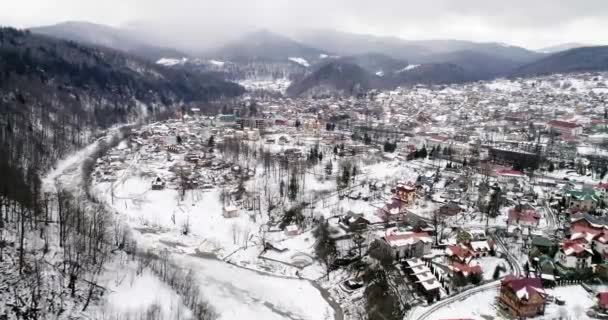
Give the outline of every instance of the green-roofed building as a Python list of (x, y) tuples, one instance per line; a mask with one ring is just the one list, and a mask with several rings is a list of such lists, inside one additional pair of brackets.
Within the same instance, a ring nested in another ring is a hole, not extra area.
[(548, 238), (543, 236), (535, 236), (532, 240), (532, 246), (536, 248), (540, 253), (545, 254), (551, 255), (555, 253), (555, 248), (556, 250), (557, 245), (555, 242)]
[(603, 195), (599, 191), (592, 189), (588, 190), (571, 190), (567, 192), (567, 203), (569, 208), (574, 210), (586, 212), (595, 210), (598, 206), (601, 199)]

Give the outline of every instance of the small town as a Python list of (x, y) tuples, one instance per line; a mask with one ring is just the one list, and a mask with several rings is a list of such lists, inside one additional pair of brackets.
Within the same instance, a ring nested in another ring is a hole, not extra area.
[(139, 232), (138, 241), (153, 242), (171, 252), (217, 260), (272, 276), (314, 281), (343, 311), (343, 319), (361, 319), (366, 304), (382, 308), (398, 307), (405, 319), (573, 319), (608, 318), (608, 223), (607, 213), (608, 171), (608, 73), (585, 73), (445, 86), (419, 86), (388, 91), (376, 91), (353, 98), (276, 98), (251, 94), (226, 104), (218, 115), (203, 114), (197, 107), (183, 108), (166, 121), (150, 123), (139, 128), (95, 164), (93, 188)]

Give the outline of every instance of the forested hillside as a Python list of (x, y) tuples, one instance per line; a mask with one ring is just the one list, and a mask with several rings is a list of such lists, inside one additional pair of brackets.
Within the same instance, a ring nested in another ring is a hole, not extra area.
[(1, 155), (4, 161), (26, 168), (33, 162), (43, 170), (57, 157), (65, 154), (71, 147), (87, 141), (92, 130), (107, 127), (113, 124), (131, 122), (144, 116), (154, 116), (168, 111), (182, 103), (203, 102), (227, 96), (236, 96), (244, 91), (239, 85), (226, 82), (214, 76), (164, 68), (132, 57), (117, 51), (86, 47), (72, 42), (56, 40), (9, 28), (0, 29), (0, 103)]
[(210, 75), (167, 69), (114, 50), (88, 47), (72, 42), (49, 38), (10, 28), (2, 28), (0, 32), (0, 277), (0, 319), (58, 319), (71, 317), (70, 308), (86, 310), (92, 298), (102, 291), (94, 283), (94, 277), (100, 273), (109, 252), (124, 248), (124, 238), (115, 238), (118, 232), (109, 232), (110, 228), (116, 228), (102, 206), (67, 193), (58, 187), (51, 192), (44, 190), (41, 178), (57, 160), (94, 140), (99, 131), (117, 124), (164, 117), (183, 105), (191, 103), (200, 106), (219, 98), (236, 96), (243, 92), (243, 88)]

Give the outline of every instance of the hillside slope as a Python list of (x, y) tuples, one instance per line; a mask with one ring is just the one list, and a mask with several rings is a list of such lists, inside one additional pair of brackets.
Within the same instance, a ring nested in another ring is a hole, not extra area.
[(316, 70), (302, 79), (291, 84), (286, 93), (291, 96), (312, 95), (310, 96), (325, 95), (351, 95), (366, 91), (370, 89), (379, 87), (381, 83), (379, 78), (371, 74), (356, 64), (341, 60), (336, 60), (319, 66)]
[(511, 74), (513, 76), (520, 77), (551, 74), (556, 73), (587, 72), (590, 71), (601, 71), (608, 70), (608, 46), (598, 46), (596, 47), (589, 47), (577, 48), (559, 52), (519, 68)]
[[(244, 88), (207, 75), (168, 69), (114, 50), (93, 47), (3, 27), (0, 31), (0, 174), (0, 285), (0, 319), (67, 319), (98, 318), (80, 314), (99, 301), (99, 295), (105, 289), (93, 284), (104, 269), (104, 262), (125, 245), (111, 241), (110, 230), (113, 216), (93, 199), (86, 202), (58, 187), (49, 193), (45, 186), (54, 185), (55, 181), (41, 182), (41, 176), (50, 170), (57, 160), (94, 141), (100, 141), (98, 134), (104, 129), (122, 123), (159, 118), (172, 113), (182, 104), (193, 103), (203, 106), (205, 102), (242, 93)], [(111, 145), (121, 140), (117, 138), (98, 142), (93, 146)], [(79, 190), (87, 187), (78, 185)]]
[(122, 51), (128, 52), (139, 57), (152, 61), (156, 61), (161, 58), (178, 58), (187, 57), (188, 55), (175, 49), (162, 47), (150, 44), (140, 40), (128, 30), (124, 30), (108, 26), (86, 22), (76, 21), (69, 21), (53, 25), (36, 27), (29, 29), (32, 33), (44, 35), (66, 40), (74, 41), (82, 44), (100, 46)]

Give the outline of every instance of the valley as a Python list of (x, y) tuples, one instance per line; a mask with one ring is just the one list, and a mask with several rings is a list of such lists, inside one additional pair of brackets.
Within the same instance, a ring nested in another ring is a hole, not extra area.
[[(189, 2), (103, 3), (81, 2), (76, 6), (58, 0), (55, 8), (31, 2), (26, 15), (0, 5), (0, 22), (21, 21), (20, 28), (0, 27), (0, 320), (231, 320), (240, 318), (290, 320), (605, 319), (608, 315), (608, 48), (601, 33), (589, 31), (604, 22), (598, 18), (603, 4), (595, 4), (593, 17), (582, 13), (588, 7), (522, 4), (488, 11), (493, 4), (391, 3), (284, 3)], [(545, 16), (561, 23), (547, 23)]]

